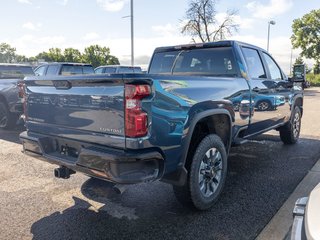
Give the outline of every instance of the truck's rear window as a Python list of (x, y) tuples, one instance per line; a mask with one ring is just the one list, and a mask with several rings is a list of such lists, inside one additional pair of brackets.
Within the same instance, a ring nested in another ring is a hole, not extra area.
[(61, 71), (61, 75), (70, 75), (87, 74), (94, 74), (94, 70), (92, 66), (73, 65), (72, 65), (63, 65)]
[(238, 75), (238, 67), (236, 63), (234, 55), (231, 47), (219, 47), (217, 48), (209, 48), (199, 49), (181, 50), (155, 53), (152, 60), (149, 70), (149, 73), (154, 74), (180, 74), (197, 75), (220, 76), (227, 76), (233, 77)]
[(0, 66), (0, 79), (9, 78), (23, 78), (26, 76), (30, 76), (34, 75), (34, 73), (31, 66)]

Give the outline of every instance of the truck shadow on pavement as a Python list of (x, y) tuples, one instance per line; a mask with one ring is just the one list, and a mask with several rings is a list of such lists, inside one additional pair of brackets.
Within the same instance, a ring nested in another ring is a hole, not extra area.
[(15, 143), (20, 143), (19, 136), (21, 132), (25, 131), (25, 128), (19, 126), (12, 130), (4, 130), (0, 129), (0, 141), (1, 139), (3, 140)]
[(34, 239), (188, 239), (195, 239), (199, 238), (212, 239), (254, 239), (277, 211), (299, 183), (320, 157), (320, 141), (303, 136), (295, 146), (286, 146), (282, 144), (278, 136), (264, 135), (248, 143), (232, 149), (228, 161), (229, 166), (226, 184), (223, 192), (219, 200), (210, 210), (203, 212), (198, 212), (185, 208), (176, 201), (171, 186), (160, 182), (145, 184), (132, 185), (120, 196), (112, 193), (112, 185), (99, 180), (88, 179), (81, 187), (82, 197), (70, 196), (74, 201), (74, 205), (67, 208), (61, 212), (55, 212), (39, 220), (32, 225), (31, 229)]

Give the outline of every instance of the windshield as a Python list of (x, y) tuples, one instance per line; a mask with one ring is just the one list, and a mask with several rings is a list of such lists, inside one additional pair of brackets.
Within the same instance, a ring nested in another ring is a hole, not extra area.
[(0, 78), (23, 78), (26, 76), (34, 75), (34, 73), (31, 66), (16, 66), (12, 65), (14, 66), (0, 66)]
[(180, 74), (197, 75), (220, 76), (238, 76), (238, 68), (231, 47), (220, 47), (218, 48), (213, 48), (195, 49), (164, 52), (155, 53), (148, 73), (155, 74)]

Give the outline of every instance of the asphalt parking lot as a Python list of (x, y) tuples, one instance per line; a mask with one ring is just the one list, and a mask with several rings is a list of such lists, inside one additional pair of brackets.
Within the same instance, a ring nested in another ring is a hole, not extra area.
[(20, 130), (12, 131), (0, 131), (0, 239), (158, 239), (253, 239), (257, 236), (320, 157), (320, 111), (320, 88), (313, 88), (306, 91), (302, 129), (302, 134), (298, 144), (291, 146), (284, 146), (275, 131), (263, 135), (247, 144), (233, 148), (229, 157), (229, 169), (226, 186), (220, 200), (213, 208), (206, 212), (196, 212), (183, 208), (176, 200), (170, 186), (160, 182), (130, 186), (121, 196), (115, 194), (111, 189), (110, 185), (100, 181), (91, 179), (81, 174), (74, 175), (68, 180), (55, 179), (52, 174), (55, 166), (33, 159), (22, 154), (18, 138)]

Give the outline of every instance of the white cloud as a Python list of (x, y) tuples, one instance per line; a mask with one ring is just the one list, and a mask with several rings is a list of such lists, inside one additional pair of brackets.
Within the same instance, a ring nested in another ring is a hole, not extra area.
[(60, 0), (62, 1), (58, 2), (60, 5), (65, 6), (67, 5), (69, 0)]
[(175, 28), (172, 24), (168, 23), (169, 24), (163, 25), (152, 26), (152, 31), (153, 31), (157, 34), (161, 36), (173, 35), (178, 32), (179, 32), (179, 28), (178, 30), (176, 26)]
[(95, 32), (89, 32), (91, 33), (87, 33), (83, 38), (85, 40), (95, 40), (99, 38), (100, 37), (99, 34), (98, 34)]
[(27, 4), (31, 4), (33, 3), (29, 0), (18, 0), (19, 3)]
[[(239, 25), (239, 29), (250, 29), (252, 28), (254, 23), (254, 19), (250, 18), (244, 18), (239, 15), (233, 15), (234, 23)], [(221, 12), (223, 13), (217, 13), (216, 15), (217, 23), (220, 24), (224, 21), (227, 16), (227, 13), (225, 12)]]
[(116, 12), (122, 10), (124, 6), (127, 1), (128, 0), (97, 0), (98, 5), (104, 9), (106, 11), (112, 12)]
[[(64, 37), (62, 36), (53, 36), (37, 37), (33, 35), (29, 34), (28, 34), (18, 38), (17, 38), (12, 41), (12, 45), (16, 47), (17, 51), (18, 54), (22, 54), (28, 56), (28, 57), (37, 55), (39, 53), (43, 51), (48, 51), (49, 48), (54, 47), (63, 47), (66, 41)], [(9, 42), (11, 41), (6, 41)]]
[(41, 23), (34, 24), (31, 22), (27, 22), (25, 23), (21, 26), (25, 29), (31, 30), (34, 31), (38, 31), (42, 25)]
[(246, 6), (248, 10), (252, 12), (254, 17), (259, 18), (266, 19), (274, 17), (282, 14), (290, 10), (293, 5), (293, 0), (270, 0), (268, 4), (264, 5), (257, 1), (253, 1), (249, 2)]

